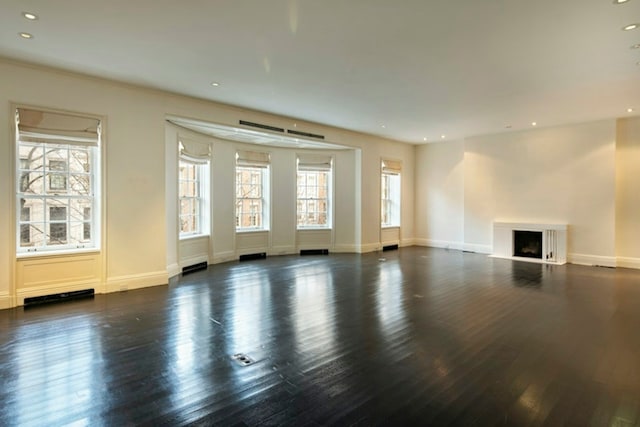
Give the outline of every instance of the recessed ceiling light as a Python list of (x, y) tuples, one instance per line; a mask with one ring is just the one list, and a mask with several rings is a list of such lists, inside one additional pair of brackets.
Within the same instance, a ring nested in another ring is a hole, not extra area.
[(382, 128), (386, 128), (386, 125), (381, 125)]
[(446, 135), (442, 134), (444, 135), (441, 135), (441, 138), (444, 139), (446, 138)]
[(632, 108), (628, 108), (627, 111), (629, 113), (631, 113), (635, 110)]
[(533, 126), (537, 126), (537, 122), (532, 122), (531, 125)]
[(631, 24), (627, 25), (626, 26), (621, 29), (625, 31), (633, 30), (639, 27), (640, 24), (636, 23)]
[(640, 47), (640, 43), (636, 44), (635, 44), (630, 47), (632, 49), (639, 49)]
[(627, 2), (630, 0), (614, 0), (613, 3), (616, 4), (622, 4)]
[(425, 137), (424, 136), (423, 141), (427, 141), (427, 137)]
[(212, 86), (216, 87), (220, 86), (220, 83), (216, 82), (212, 82), (211, 85)]
[(33, 21), (38, 19), (38, 16), (30, 12), (22, 12), (22, 15), (25, 19)]
[(18, 33), (20, 37), (21, 37), (25, 39), (32, 39), (33, 37), (33, 35), (29, 33), (23, 32)]

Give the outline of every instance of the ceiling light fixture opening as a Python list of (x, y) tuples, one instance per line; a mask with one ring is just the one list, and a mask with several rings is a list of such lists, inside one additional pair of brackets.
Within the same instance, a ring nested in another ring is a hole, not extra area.
[(212, 81), (211, 86), (215, 87), (219, 87), (220, 85), (221, 84), (217, 82), (213, 82)]
[(635, 44), (631, 46), (631, 49), (639, 49), (640, 47), (640, 43), (636, 44)]
[(537, 126), (537, 122), (532, 122), (531, 125), (533, 126)]
[(627, 25), (621, 29), (625, 31), (633, 30), (639, 27), (640, 25), (640, 24), (636, 23), (634, 23), (632, 24)]
[(38, 17), (36, 14), (29, 12), (22, 12), (22, 15), (25, 19), (33, 21), (38, 19)]
[(18, 35), (24, 39), (33, 39), (33, 35), (29, 33), (23, 32), (18, 33)]
[(613, 3), (616, 4), (622, 4), (627, 2), (630, 0), (614, 0)]
[(634, 109), (633, 108), (629, 108), (628, 107), (627, 112), (630, 113), (634, 112)]
[(444, 135), (441, 135), (441, 138), (444, 139), (446, 138), (446, 135), (442, 134)]

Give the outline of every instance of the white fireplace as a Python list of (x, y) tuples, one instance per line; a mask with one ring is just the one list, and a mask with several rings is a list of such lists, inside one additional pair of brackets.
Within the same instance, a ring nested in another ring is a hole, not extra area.
[(514, 223), (510, 222), (494, 222), (493, 235), (493, 247), (492, 256), (494, 257), (540, 263), (545, 263), (561, 265), (566, 263), (567, 253), (567, 224)]

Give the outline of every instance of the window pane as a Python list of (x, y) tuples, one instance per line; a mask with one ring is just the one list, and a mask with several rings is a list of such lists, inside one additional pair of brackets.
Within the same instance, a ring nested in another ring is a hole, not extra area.
[(322, 170), (305, 170), (303, 171), (298, 171), (298, 181), (297, 196), (298, 198), (297, 207), (298, 226), (320, 226), (324, 227), (329, 225), (327, 212), (329, 193), (329, 172)]
[(85, 195), (90, 194), (91, 190), (90, 175), (85, 174), (79, 175), (74, 174), (70, 176), (70, 186), (72, 194)]

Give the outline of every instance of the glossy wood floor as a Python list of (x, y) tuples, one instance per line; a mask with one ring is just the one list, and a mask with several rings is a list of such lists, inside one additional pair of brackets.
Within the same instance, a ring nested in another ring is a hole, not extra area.
[[(640, 426), (640, 271), (576, 266), (548, 266), (494, 259), (482, 255), (423, 248), (407, 248), (397, 251), (362, 255), (288, 256), (248, 262), (217, 265), (174, 281), (170, 286), (98, 296), (93, 299), (31, 308), (0, 311), (0, 425), (87, 425), (91, 426), (162, 425), (315, 425), (606, 426)], [(257, 361), (243, 367), (230, 357), (241, 352)]]

